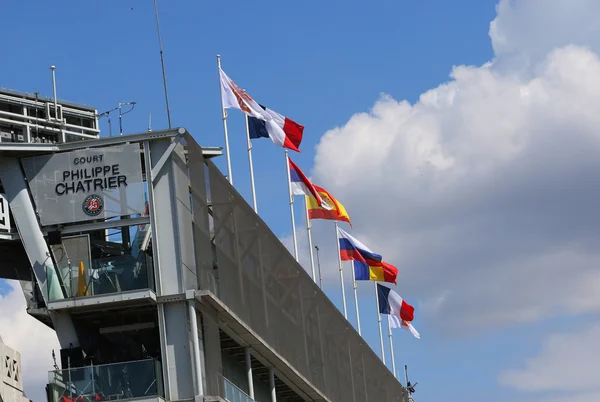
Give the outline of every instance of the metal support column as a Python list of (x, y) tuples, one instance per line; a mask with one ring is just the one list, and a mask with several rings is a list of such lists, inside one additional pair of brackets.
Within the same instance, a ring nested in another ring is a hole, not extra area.
[[(185, 157), (181, 144), (172, 146), (173, 141), (169, 139), (150, 140), (150, 160), (152, 176), (148, 184), (152, 189), (151, 219), (153, 248), (156, 244), (154, 266), (156, 273), (157, 296), (182, 293), (197, 287), (197, 279), (194, 267), (195, 263), (192, 239), (193, 235), (191, 209), (189, 197), (189, 179), (185, 170)], [(186, 301), (158, 304), (158, 310), (163, 372), (166, 400), (186, 400), (195, 397), (193, 359), (190, 359), (190, 341), (188, 333), (193, 323), (188, 326), (189, 308)]]
[(254, 392), (253, 378), (251, 360), (251, 350), (248, 346), (245, 349), (245, 359), (246, 363), (247, 377), (249, 393), (250, 398), (253, 400), (255, 399)]
[(196, 388), (195, 390), (198, 397), (204, 395), (202, 374), (202, 365), (200, 355), (200, 348), (198, 334), (197, 311), (196, 313), (194, 291), (189, 289), (186, 293), (187, 299), (190, 324), (190, 335), (192, 339), (193, 351), (193, 357), (195, 374)]
[[(29, 125), (25, 125), (24, 130), (25, 137), (24, 135), (25, 141), (27, 143), (31, 143), (31, 126)], [(23, 114), (24, 116), (28, 116), (28, 110), (27, 106), (23, 106)], [(26, 121), (29, 122), (29, 120)], [(37, 120), (36, 123), (37, 125)]]
[(274, 371), (273, 367), (269, 367), (268, 369), (269, 375), (269, 381), (271, 393), (271, 402), (277, 402), (276, 392)]

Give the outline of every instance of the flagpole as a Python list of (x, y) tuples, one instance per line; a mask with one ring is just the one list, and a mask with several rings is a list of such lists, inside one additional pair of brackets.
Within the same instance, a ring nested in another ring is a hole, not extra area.
[(361, 335), (361, 327), (360, 322), (359, 309), (357, 293), (357, 283), (355, 277), (355, 263), (356, 262), (352, 261), (352, 271), (353, 289), (355, 302), (356, 316), (357, 322), (358, 334)]
[[(231, 185), (232, 183), (232, 173), (230, 156), (230, 152), (228, 136), (227, 120), (227, 112), (223, 105), (223, 94), (221, 89), (220, 91), (221, 95), (222, 111), (222, 116), (224, 133), (226, 154), (227, 168), (227, 177)], [(221, 63), (221, 58), (219, 54), (217, 54), (217, 61), (219, 72), (219, 82), (222, 86), (220, 77)]]
[(246, 132), (247, 140), (248, 154), (249, 166), (251, 181), (251, 188), (252, 192), (253, 206), (255, 213), (258, 213), (257, 208), (257, 203), (255, 185), (254, 172), (253, 168), (252, 147), (252, 143), (250, 138), (249, 127), (249, 116), (245, 114)]
[(388, 328), (388, 332), (390, 349), (390, 357), (392, 365), (392, 370), (395, 377), (397, 378), (396, 371), (395, 361), (393, 343), (392, 333), (392, 329), (390, 323), (390, 317), (391, 316), (387, 315)]
[(342, 266), (341, 253), (339, 239), (338, 223), (339, 222), (335, 221), (336, 236), (336, 240), (338, 255), (339, 270), (342, 295), (343, 307), (344, 316), (347, 320), (347, 311), (345, 294), (343, 274)]
[(291, 183), (291, 179), (289, 161), (288, 151), (286, 149), (285, 152), (286, 164), (288, 185), (289, 201), (291, 217), (292, 228), (292, 232), (294, 248), (294, 254), (296, 261), (299, 261), (298, 252), (296, 233), (295, 225), (294, 210), (293, 206), (294, 200), (294, 195), (292, 194)]
[(377, 308), (378, 321), (380, 340), (381, 355), (383, 363), (385, 364), (385, 356), (383, 338), (381, 319), (381, 316), (379, 302), (379, 297), (377, 287), (377, 282), (372, 282), (374, 283), (376, 300)]
[(315, 265), (313, 250), (313, 246), (311, 230), (312, 224), (311, 226), (311, 221), (309, 216), (308, 203), (308, 196), (305, 195), (304, 200), (305, 198), (305, 203), (306, 223), (308, 240), (309, 244), (310, 260), (313, 281), (314, 280), (317, 284)]

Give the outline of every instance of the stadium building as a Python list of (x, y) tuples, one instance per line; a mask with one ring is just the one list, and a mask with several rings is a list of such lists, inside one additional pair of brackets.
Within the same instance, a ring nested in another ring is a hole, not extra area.
[(0, 277), (19, 281), (27, 302), (27, 313), (56, 331), (61, 349), (56, 354), (59, 368), (48, 367), (47, 397), (49, 402), (75, 402), (136, 399), (146, 401), (260, 401), (407, 402), (406, 390), (271, 231), (216, 167), (212, 159), (221, 155), (221, 148), (201, 147), (184, 128), (100, 138), (96, 109), (4, 90), (0, 92)]

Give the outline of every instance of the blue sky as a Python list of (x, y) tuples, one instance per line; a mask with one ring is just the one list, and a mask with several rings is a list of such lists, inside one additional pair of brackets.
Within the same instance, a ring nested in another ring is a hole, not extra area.
[[(479, 64), (489, 59), (492, 53), (487, 35), (488, 25), (494, 14), (494, 1), (427, 2), (383, 1), (366, 6), (364, 2), (323, 3), (315, 1), (296, 6), (284, 5), (278, 2), (204, 4), (179, 1), (159, 6), (170, 94), (173, 124), (184, 126), (204, 145), (223, 145), (215, 55), (220, 52), (224, 70), (257, 99), (306, 126), (301, 155), (293, 155), (295, 160), (310, 169), (315, 145), (324, 131), (343, 123), (355, 112), (369, 108), (382, 92), (414, 101), (421, 92), (447, 79), (453, 64)], [(15, 18), (8, 25), (22, 41), (4, 41), (2, 50), (28, 62), (3, 66), (3, 86), (51, 95), (49, 64), (57, 65), (58, 97), (95, 105), (100, 112), (115, 107), (119, 101), (138, 101), (135, 112), (124, 117), (125, 131), (144, 131), (147, 127), (149, 113), (155, 129), (166, 126), (158, 50), (152, 2), (126, 1), (110, 4), (69, 1), (32, 11), (28, 6), (14, 4), (4, 8)], [(270, 171), (276, 168), (281, 152), (264, 142), (256, 145), (256, 172), (261, 199), (278, 201), (286, 196), (270, 181)], [(243, 119), (233, 111), (230, 121), (232, 158), (240, 189), (247, 191), (247, 163), (243, 140), (235, 141), (235, 135), (242, 136)], [(52, 27), (60, 41), (58, 46), (43, 46), (28, 26)], [(267, 211), (262, 216), (277, 230), (279, 210), (275, 208), (272, 214)], [(36, 48), (34, 58), (23, 41)], [(25, 18), (28, 24), (17, 23)]]
[[(292, 4), (274, 1), (236, 2), (160, 1), (159, 7), (173, 125), (186, 127), (202, 146), (223, 146), (216, 54), (221, 54), (223, 70), (256, 100), (306, 126), (300, 153), (290, 157), (346, 205), (355, 224), (354, 234), (401, 269), (399, 292), (418, 308), (415, 323), (423, 338), (418, 341), (402, 330), (394, 334), (398, 370), (408, 363), (412, 377), (419, 382), (416, 401), (540, 401), (556, 388), (518, 383), (514, 388), (499, 380), (505, 370), (525, 367), (526, 359), (541, 354), (549, 333), (591, 328), (597, 320), (598, 304), (582, 287), (596, 276), (582, 269), (599, 261), (590, 248), (600, 234), (584, 222), (593, 221), (593, 209), (583, 211), (576, 186), (583, 181), (582, 172), (593, 171), (597, 141), (589, 127), (598, 127), (592, 115), (571, 110), (569, 105), (595, 104), (600, 94), (580, 84), (600, 47), (589, 20), (594, 2), (504, 0), (498, 9), (496, 0), (309, 1)], [(125, 133), (146, 131), (150, 113), (154, 130), (167, 127), (153, 7), (152, 1), (42, 2), (35, 9), (24, 1), (2, 6), (3, 28), (13, 38), (0, 42), (0, 86), (52, 96), (49, 65), (56, 65), (59, 98), (95, 106), (101, 112), (116, 107), (119, 102), (137, 101), (136, 109), (124, 117)], [(290, 237), (283, 151), (266, 139), (254, 141), (254, 161), (260, 217), (283, 239)], [(228, 118), (235, 187), (250, 201), (250, 191), (242, 114), (234, 109)], [(330, 270), (327, 292), (337, 305), (341, 305), (328, 223), (315, 223), (315, 239), (325, 250), (323, 270)], [(365, 339), (379, 352), (371, 286), (361, 286), (361, 318)], [(525, 370), (522, 377), (542, 385), (552, 381)], [(502, 304), (519, 303), (513, 314), (502, 314)], [(347, 287), (349, 318), (354, 323), (351, 289)], [(587, 206), (600, 198), (587, 187)], [(557, 294), (570, 301), (562, 306), (550, 298)], [(113, 113), (113, 134), (118, 132), (117, 115)], [(580, 269), (574, 273), (563, 271), (566, 266)], [(101, 121), (104, 136), (108, 131), (105, 119)], [(299, 228), (304, 224), (300, 214), (296, 214)], [(569, 44), (584, 46), (580, 48), (560, 48)], [(225, 171), (225, 158), (216, 162)], [(552, 278), (575, 278), (559, 283)], [(0, 280), (0, 295), (7, 290)]]

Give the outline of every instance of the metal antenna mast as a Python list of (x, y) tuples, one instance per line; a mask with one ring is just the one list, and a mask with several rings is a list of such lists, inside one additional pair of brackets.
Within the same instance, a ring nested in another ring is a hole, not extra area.
[[(56, 81), (55, 70), (56, 68), (53, 64), (50, 68), (52, 73), (53, 93), (55, 113), (55, 119), (58, 120), (58, 115), (57, 98)], [(50, 116), (48, 116), (49, 120)]]
[(322, 282), (321, 267), (319, 253), (319, 249), (318, 245), (315, 245), (317, 261), (318, 270), (319, 282), (319, 286), (322, 290)]
[(412, 396), (413, 393), (415, 393), (415, 388), (418, 383), (418, 381), (413, 384), (412, 385), (408, 379), (407, 365), (405, 365), (405, 372), (406, 388), (409, 394), (409, 402), (414, 402), (414, 398)]
[[(121, 137), (123, 135), (122, 116), (130, 112), (134, 109), (136, 103), (137, 102), (134, 101), (130, 102), (120, 103), (118, 104), (119, 116), (119, 129)], [(131, 109), (130, 109), (124, 113), (122, 111), (122, 107), (127, 105), (131, 105)]]
[[(62, 117), (59, 114), (57, 98), (56, 79), (55, 72), (56, 68), (53, 64), (50, 68), (52, 75), (53, 93), (54, 103), (54, 119), (56, 123), (60, 124), (60, 141), (56, 141), (62, 143), (66, 142), (66, 139)], [(46, 118), (51, 119), (50, 115)]]
[(36, 119), (35, 124), (36, 134), (35, 141), (33, 141), (31, 142), (35, 142), (39, 141), (39, 132), (38, 113), (38, 106), (39, 96), (39, 92), (36, 91), (34, 94), (35, 96), (35, 115)]
[(157, 30), (159, 43), (160, 54), (162, 70), (163, 81), (165, 96), (166, 108), (167, 112), (168, 124), (169, 130), (171, 127), (171, 119), (168, 95), (166, 76), (164, 61), (164, 57), (160, 30), (159, 19), (157, 4), (157, 0), (154, 0), (154, 4), (156, 19)]
[(112, 136), (112, 125), (110, 115), (110, 113), (114, 111), (119, 110), (119, 106), (115, 108), (111, 109), (98, 115), (97, 117), (100, 118), (104, 116), (107, 116), (109, 129), (109, 136), (113, 137)]

